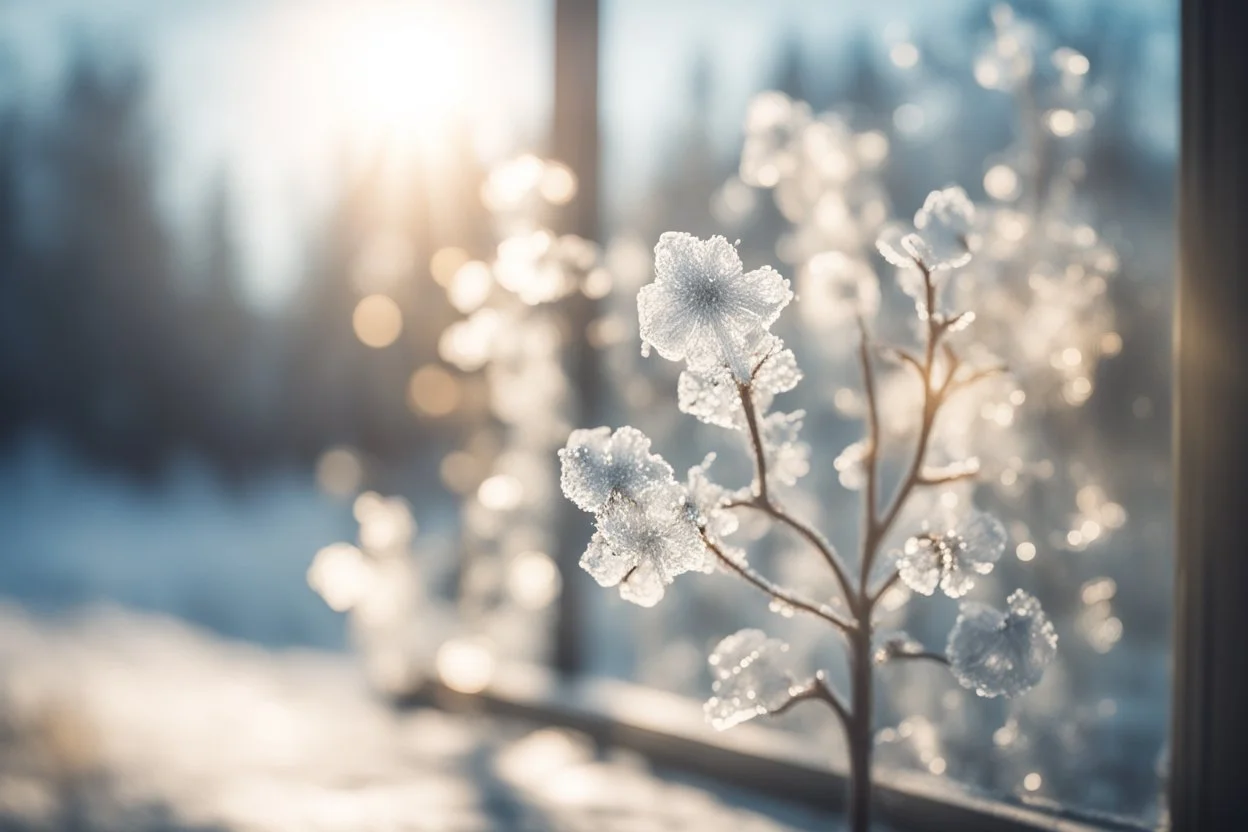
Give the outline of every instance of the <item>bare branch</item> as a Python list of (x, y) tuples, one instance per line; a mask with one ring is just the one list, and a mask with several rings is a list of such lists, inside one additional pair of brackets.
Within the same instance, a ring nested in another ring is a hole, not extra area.
[[(858, 315), (860, 334), (859, 357), (867, 404), (868, 448), (863, 464), (866, 470), (866, 479), (863, 511), (862, 532), (864, 540), (868, 538), (876, 524), (876, 516), (878, 496), (878, 465), (880, 434), (878, 406), (873, 366), (870, 357), (870, 343), (865, 321)], [(864, 596), (868, 578), (871, 558), (864, 555), (860, 560), (859, 594)]]
[(936, 486), (950, 484), (962, 481), (971, 480), (976, 478), (980, 472), (978, 468), (973, 468), (959, 471), (945, 475), (937, 476), (929, 476), (921, 474), (916, 478), (915, 486)]
[(875, 591), (870, 594), (868, 602), (869, 608), (873, 609), (883, 595), (890, 589), (900, 581), (900, 572), (895, 570)]
[(755, 469), (758, 486), (758, 496), (761, 501), (768, 502), (768, 489), (765, 450), (758, 418), (752, 395), (752, 388), (750, 383), (738, 383), (739, 395), (746, 419), (755, 461)]
[(704, 543), (716, 556), (722, 564), (771, 598), (798, 610), (811, 614), (828, 622), (843, 632), (848, 633), (854, 629), (854, 624), (838, 615), (829, 608), (800, 597), (777, 585), (748, 566), (727, 556), (719, 546), (708, 538), (703, 531), (702, 538)]
[(845, 726), (852, 720), (852, 715), (841, 697), (827, 681), (824, 673), (819, 671), (808, 685), (793, 693), (791, 699), (779, 708), (770, 712), (773, 716), (783, 714), (799, 703), (811, 700), (819, 700), (828, 704), (836, 713)]
[(792, 528), (818, 551), (831, 568), (836, 577), (847, 604), (852, 611), (857, 609), (857, 600), (848, 576), (848, 571), (834, 548), (821, 533), (789, 514), (776, 504), (765, 501), (760, 497), (753, 501), (730, 503), (728, 507), (748, 507), (761, 511), (777, 521)]
[(943, 653), (939, 653), (932, 651), (905, 651), (903, 652), (892, 652), (888, 653), (888, 661), (907, 660), (925, 660), (934, 662), (946, 666), (950, 665), (949, 659)]

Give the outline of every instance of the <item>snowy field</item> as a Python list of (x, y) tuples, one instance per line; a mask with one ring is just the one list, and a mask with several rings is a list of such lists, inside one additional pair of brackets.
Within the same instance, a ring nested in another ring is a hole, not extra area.
[(834, 819), (795, 807), (719, 790), (708, 784), (655, 772), (637, 755), (595, 745), (575, 733), (491, 718), (454, 715), (432, 710), (397, 712), (372, 698), (349, 658), (320, 652), (270, 649), (223, 640), (172, 619), (100, 607), (51, 620), (9, 604), (0, 611), (0, 828), (20, 830), (171, 830), (273, 832), (400, 830), (735, 830), (750, 832), (836, 828)]

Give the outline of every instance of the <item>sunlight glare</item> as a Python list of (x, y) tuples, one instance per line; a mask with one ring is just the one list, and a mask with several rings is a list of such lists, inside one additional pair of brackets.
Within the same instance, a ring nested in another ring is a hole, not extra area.
[(448, 121), (458, 115), (465, 93), (466, 61), (458, 33), (438, 11), (436, 4), (387, 2), (356, 9), (342, 23), (341, 31), (334, 37), (328, 58), (341, 108), (356, 139), (370, 149), (382, 145), (425, 143), (446, 138)]

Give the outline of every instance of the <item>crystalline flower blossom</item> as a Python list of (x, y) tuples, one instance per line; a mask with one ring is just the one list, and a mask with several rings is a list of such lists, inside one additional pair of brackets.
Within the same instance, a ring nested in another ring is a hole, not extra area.
[(581, 565), (602, 586), (619, 586), (621, 595), (626, 600), (648, 607), (657, 603), (665, 593), (665, 588), (678, 574), (705, 568), (707, 550), (698, 529), (687, 512), (687, 492), (682, 486), (673, 483), (656, 487), (646, 492), (642, 501), (623, 500), (610, 502), (598, 516), (598, 529), (581, 561)]
[(633, 427), (621, 427), (613, 433), (606, 426), (589, 430), (584, 429), (573, 431), (559, 457), (562, 464), (561, 484), (564, 494), (584, 511), (600, 511), (616, 495), (635, 501), (647, 488), (674, 482), (672, 467), (658, 455), (650, 453), (650, 439)]
[(1023, 590), (1017, 590), (1007, 598), (1007, 609), (1004, 613), (980, 602), (964, 602), (949, 637), (947, 654), (953, 672), (960, 684), (985, 697), (1022, 695), (1036, 685), (1056, 654), (1057, 634), (1037, 600)]
[(708, 659), (714, 678), (713, 695), (703, 706), (708, 719), (717, 730), (725, 730), (760, 715), (776, 711), (790, 701), (795, 681), (784, 659), (789, 646), (778, 639), (770, 639), (759, 629), (744, 629), (721, 640)]
[(896, 266), (912, 270), (917, 260), (927, 269), (937, 271), (957, 268), (970, 262), (975, 214), (974, 205), (961, 187), (954, 186), (930, 193), (914, 219), (914, 232), (897, 225), (886, 227), (877, 240), (877, 248), (887, 261)]
[(656, 281), (642, 288), (638, 298), (640, 332), (644, 349), (651, 345), (668, 360), (685, 360), (692, 371), (707, 371), (719, 366), (726, 366), (739, 382), (749, 381), (753, 368), (749, 360), (770, 326), (793, 297), (788, 281), (768, 266), (745, 274), (735, 247), (720, 235), (704, 241), (686, 233), (664, 232), (655, 248)]
[(950, 598), (962, 598), (974, 585), (976, 576), (990, 573), (1003, 552), (1007, 541), (1007, 534), (1002, 524), (990, 515), (980, 512), (974, 512), (956, 525), (947, 522), (933, 530), (926, 531), (907, 540), (898, 562), (900, 578), (909, 588), (924, 595), (931, 595), (938, 586)]

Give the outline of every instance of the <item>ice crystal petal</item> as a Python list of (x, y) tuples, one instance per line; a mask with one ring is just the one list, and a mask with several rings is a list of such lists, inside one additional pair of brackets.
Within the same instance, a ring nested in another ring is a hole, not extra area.
[(914, 269), (916, 265), (914, 261), (914, 255), (902, 243), (910, 233), (904, 226), (893, 222), (882, 229), (876, 241), (876, 248), (886, 261), (895, 266), (905, 269)]
[(687, 479), (687, 489), (689, 496), (689, 504), (695, 514), (695, 521), (708, 532), (712, 538), (717, 540), (736, 531), (738, 527), (738, 520), (735, 514), (724, 507), (733, 499), (734, 493), (709, 479), (708, 470), (718, 456), (711, 452), (704, 459), (700, 465), (690, 468)]
[(1017, 590), (1007, 598), (1007, 610), (1003, 612), (981, 603), (964, 602), (949, 638), (947, 652), (953, 673), (961, 685), (985, 697), (1005, 696), (1012, 697), (1025, 693), (1039, 683), (1045, 669), (1056, 657), (1057, 635), (1036, 598), (1021, 590)]
[(608, 427), (573, 431), (559, 457), (562, 464), (561, 483), (563, 493), (579, 507), (587, 511), (600, 511), (615, 495), (634, 500), (649, 488), (674, 482), (674, 474), (670, 465), (659, 456), (650, 452), (650, 439), (638, 430), (625, 426), (612, 433)]
[[(622, 598), (650, 607), (662, 597), (662, 587), (670, 584), (675, 577), (688, 571), (705, 569), (706, 548), (698, 528), (688, 512), (689, 494), (683, 486), (672, 483), (654, 487), (643, 493), (639, 500), (611, 500), (598, 516), (598, 531), (606, 546), (628, 565), (619, 580)], [(613, 565), (613, 575), (620, 569)]]
[(914, 225), (927, 249), (923, 262), (933, 270), (956, 268), (966, 264), (971, 258), (975, 212), (974, 205), (961, 187), (954, 186), (929, 193), (922, 208), (915, 214)]
[(620, 594), (623, 599), (642, 607), (649, 608), (654, 606), (665, 596), (665, 582), (659, 568), (652, 561), (642, 561), (620, 584)]
[(898, 563), (900, 579), (913, 591), (930, 596), (938, 586), (950, 598), (960, 598), (974, 587), (976, 575), (990, 574), (1004, 549), (1009, 536), (1000, 522), (986, 513), (973, 511), (957, 523), (947, 520), (933, 527), (925, 527), (923, 532), (907, 540)]
[(790, 649), (787, 644), (756, 629), (744, 629), (721, 640), (708, 659), (713, 677), (713, 696), (704, 704), (704, 712), (714, 728), (724, 730), (760, 715), (776, 711), (792, 700), (795, 682), (784, 655)]
[(739, 381), (749, 381), (751, 370), (750, 355), (792, 297), (788, 282), (768, 266), (745, 274), (735, 248), (722, 236), (703, 241), (684, 233), (664, 232), (655, 248), (656, 281), (642, 288), (638, 297), (640, 332), (644, 344), (652, 345), (664, 357), (674, 361), (685, 360), (691, 370), (704, 371), (717, 366), (727, 366)]
[(730, 373), (724, 368), (714, 368), (705, 372), (686, 370), (681, 373), (678, 383), (678, 408), (683, 412), (691, 415), (706, 423), (732, 429), (744, 429), (745, 423), (738, 384)]
[(590, 574), (600, 586), (609, 587), (619, 584), (634, 566), (634, 559), (620, 555), (608, 545), (600, 533), (595, 533), (580, 561), (580, 567)]
[(897, 223), (886, 225), (877, 239), (876, 248), (888, 262), (904, 270), (900, 277), (907, 283), (902, 287), (910, 294), (915, 295), (916, 275), (904, 273), (917, 271), (916, 266), (920, 264), (929, 271), (936, 272), (957, 268), (969, 262), (976, 239), (974, 232), (975, 213), (974, 206), (962, 188), (954, 186), (929, 193), (923, 206), (915, 215), (913, 232)]
[(771, 349), (755, 370), (752, 385), (756, 395), (763, 394), (773, 396), (794, 389), (803, 377), (793, 352), (784, 348), (779, 338), (771, 338)]

